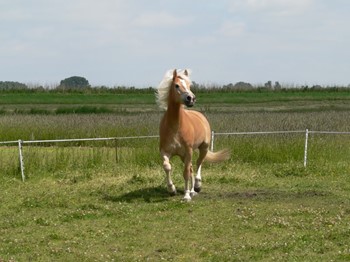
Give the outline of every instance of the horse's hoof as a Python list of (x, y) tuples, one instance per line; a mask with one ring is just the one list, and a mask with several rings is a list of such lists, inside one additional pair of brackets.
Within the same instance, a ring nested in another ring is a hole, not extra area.
[(201, 187), (202, 183), (201, 184), (201, 179), (197, 179), (196, 177), (194, 187), (195, 192), (199, 193), (201, 191)]
[(190, 194), (191, 198), (192, 198), (198, 194), (197, 192), (191, 192)]
[(201, 191), (201, 187), (194, 187), (194, 191), (198, 193)]
[(190, 196), (185, 196), (183, 199), (183, 201), (188, 202), (192, 200)]
[(169, 187), (168, 185), (168, 191), (171, 196), (175, 196), (177, 194), (176, 187), (174, 185), (170, 185)]

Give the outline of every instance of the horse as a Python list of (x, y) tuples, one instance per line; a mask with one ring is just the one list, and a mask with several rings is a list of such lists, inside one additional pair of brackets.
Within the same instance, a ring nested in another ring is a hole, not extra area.
[[(159, 145), (160, 154), (163, 161), (163, 168), (166, 174), (167, 186), (168, 191), (172, 196), (177, 194), (176, 188), (171, 178), (172, 168), (169, 160), (175, 155), (179, 156), (184, 164), (184, 168), (183, 175), (185, 183), (184, 192), (184, 201), (190, 201), (201, 189), (202, 179), (201, 174), (202, 162), (207, 161), (213, 163), (227, 160), (230, 156), (230, 152), (226, 149), (214, 153), (209, 150), (211, 138), (211, 129), (208, 121), (204, 115), (197, 111), (185, 109), (184, 104), (189, 108), (194, 106), (196, 99), (190, 88), (192, 83), (189, 76), (189, 70), (174, 70), (167, 71), (163, 79), (160, 83), (156, 91), (156, 96), (159, 107), (166, 110), (160, 122), (159, 131), (160, 140)], [(193, 151), (199, 149), (199, 155), (196, 164), (196, 177), (193, 176), (192, 157)]]

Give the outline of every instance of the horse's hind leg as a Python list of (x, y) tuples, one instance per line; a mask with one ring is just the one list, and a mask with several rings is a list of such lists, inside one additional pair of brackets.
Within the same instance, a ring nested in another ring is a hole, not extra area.
[(196, 165), (197, 165), (197, 171), (195, 179), (194, 187), (194, 191), (199, 193), (201, 190), (201, 180), (202, 182), (201, 174), (201, 170), (202, 164), (206, 155), (208, 151), (208, 147), (204, 147), (199, 149), (199, 157), (198, 157)]
[(176, 195), (177, 191), (176, 192), (176, 188), (172, 181), (171, 176), (171, 172), (172, 168), (169, 160), (170, 160), (168, 155), (162, 153), (163, 163), (163, 168), (166, 173), (167, 185), (168, 192), (172, 195)]
[(199, 193), (201, 190), (202, 183), (200, 182), (202, 181), (201, 174), (201, 165), (200, 165), (198, 166), (197, 167), (197, 173), (195, 178), (194, 189), (195, 192)]

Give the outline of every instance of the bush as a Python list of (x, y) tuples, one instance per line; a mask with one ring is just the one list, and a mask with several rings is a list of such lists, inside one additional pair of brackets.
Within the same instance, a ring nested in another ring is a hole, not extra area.
[(9, 81), (0, 81), (0, 90), (27, 90), (28, 88), (25, 84), (17, 82)]
[(79, 88), (83, 88), (90, 87), (90, 85), (87, 79), (83, 77), (76, 76), (72, 76), (72, 77), (67, 78), (61, 81), (60, 84), (59, 88), (66, 89), (64, 88), (72, 89)]

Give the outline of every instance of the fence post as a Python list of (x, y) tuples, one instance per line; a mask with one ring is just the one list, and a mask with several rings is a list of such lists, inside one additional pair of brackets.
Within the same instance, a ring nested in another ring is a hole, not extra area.
[(212, 151), (213, 153), (214, 149), (214, 134), (215, 134), (213, 130), (211, 133), (211, 140), (210, 151)]
[(22, 179), (23, 183), (25, 181), (24, 168), (23, 154), (22, 151), (22, 142), (23, 142), (22, 140), (18, 140), (19, 156), (20, 167)]
[(309, 133), (308, 129), (306, 129), (305, 138), (304, 154), (304, 165), (305, 169), (307, 165), (307, 158), (308, 142), (308, 137)]

